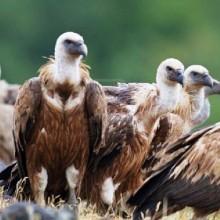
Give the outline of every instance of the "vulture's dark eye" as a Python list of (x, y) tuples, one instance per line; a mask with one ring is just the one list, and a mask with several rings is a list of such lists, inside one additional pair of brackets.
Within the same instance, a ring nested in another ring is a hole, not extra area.
[(194, 71), (193, 71), (190, 73), (194, 76), (198, 76), (200, 74), (198, 72)]
[(166, 67), (167, 71), (173, 71), (173, 68), (169, 66)]
[(64, 41), (66, 44), (71, 44), (73, 42), (71, 40), (67, 39)]

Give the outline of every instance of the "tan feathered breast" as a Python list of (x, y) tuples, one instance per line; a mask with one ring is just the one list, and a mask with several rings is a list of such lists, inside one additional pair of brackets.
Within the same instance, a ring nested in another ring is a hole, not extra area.
[[(82, 77), (81, 83), (78, 86), (72, 85), (67, 82), (63, 84), (55, 83), (52, 79), (52, 67), (53, 63), (48, 63), (41, 71), (40, 77), (29, 80), (21, 88), (15, 107), (15, 121), (14, 132), (16, 147), (16, 152), (20, 173), (22, 178), (28, 175), (33, 190), (36, 174), (41, 171), (42, 167), (46, 169), (48, 177), (48, 182), (46, 192), (48, 196), (56, 195), (60, 195), (63, 199), (67, 199), (68, 193), (67, 183), (65, 173), (66, 169), (73, 164), (75, 169), (79, 171), (79, 176), (77, 180), (77, 194), (80, 191), (81, 183), (87, 164), (90, 152), (95, 151), (99, 146), (104, 131), (106, 110), (104, 93), (102, 91), (100, 85), (88, 78)], [(99, 106), (96, 108), (92, 107)]]

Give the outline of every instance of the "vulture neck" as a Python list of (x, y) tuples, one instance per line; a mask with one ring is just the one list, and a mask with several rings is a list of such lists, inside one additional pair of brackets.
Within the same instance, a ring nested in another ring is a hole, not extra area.
[(185, 92), (188, 94), (190, 103), (191, 105), (191, 120), (194, 120), (195, 118), (203, 108), (205, 104), (205, 93), (204, 88), (186, 88), (188, 87), (184, 88)]
[(208, 99), (207, 97), (204, 101), (204, 103), (201, 109), (195, 116), (192, 120), (192, 124), (193, 126), (197, 126), (203, 123), (209, 118), (210, 114), (210, 104)]
[(81, 81), (80, 68), (80, 59), (74, 59), (70, 57), (60, 57), (56, 59), (55, 60), (55, 81), (60, 84), (68, 83), (74, 85), (79, 85), (80, 81)]
[(160, 99), (162, 103), (162, 105), (164, 104), (168, 109), (175, 108), (176, 104), (177, 105), (179, 98), (181, 86), (180, 85), (176, 83), (177, 84), (169, 84), (162, 82), (158, 81), (157, 83), (160, 93)]

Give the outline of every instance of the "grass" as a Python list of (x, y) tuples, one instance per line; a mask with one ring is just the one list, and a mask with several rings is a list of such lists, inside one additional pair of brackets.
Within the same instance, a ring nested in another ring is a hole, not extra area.
[[(79, 220), (124, 220), (120, 217), (116, 216), (108, 216), (102, 217), (96, 214), (93, 207), (86, 207), (85, 202), (81, 202), (79, 205), (80, 216)], [(171, 215), (167, 217), (163, 217), (162, 220), (189, 220), (193, 218), (193, 210), (190, 208), (186, 208), (182, 210)], [(3, 191), (4, 190), (0, 189), (0, 213), (7, 207), (18, 201), (15, 199), (11, 200), (3, 199)], [(220, 212), (218, 212), (210, 215), (205, 218), (202, 218), (202, 220), (220, 220)], [(50, 207), (56, 208), (53, 203), (52, 200), (49, 204)], [(146, 220), (149, 219), (151, 218), (146, 218)]]

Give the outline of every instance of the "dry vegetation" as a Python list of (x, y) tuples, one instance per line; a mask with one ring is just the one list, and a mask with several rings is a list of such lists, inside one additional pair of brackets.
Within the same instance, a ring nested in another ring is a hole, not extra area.
[[(85, 203), (83, 202), (82, 201), (79, 205), (80, 215), (80, 220), (122, 220), (122, 217), (112, 216), (101, 217), (97, 215), (92, 207), (86, 207)], [(181, 211), (169, 216), (170, 217), (165, 217), (161, 220), (189, 220), (193, 218), (193, 213), (192, 209), (188, 208), (185, 208), (185, 209)], [(11, 200), (3, 199), (3, 190), (1, 190), (0, 193), (0, 211), (1, 213), (4, 209), (5, 208), (16, 202), (16, 200)], [(220, 220), (220, 213), (215, 213), (210, 215), (206, 218), (202, 218), (205, 220)], [(53, 204), (52, 200), (50, 203), (50, 207), (56, 208)], [(150, 218), (145, 218), (148, 219)]]

